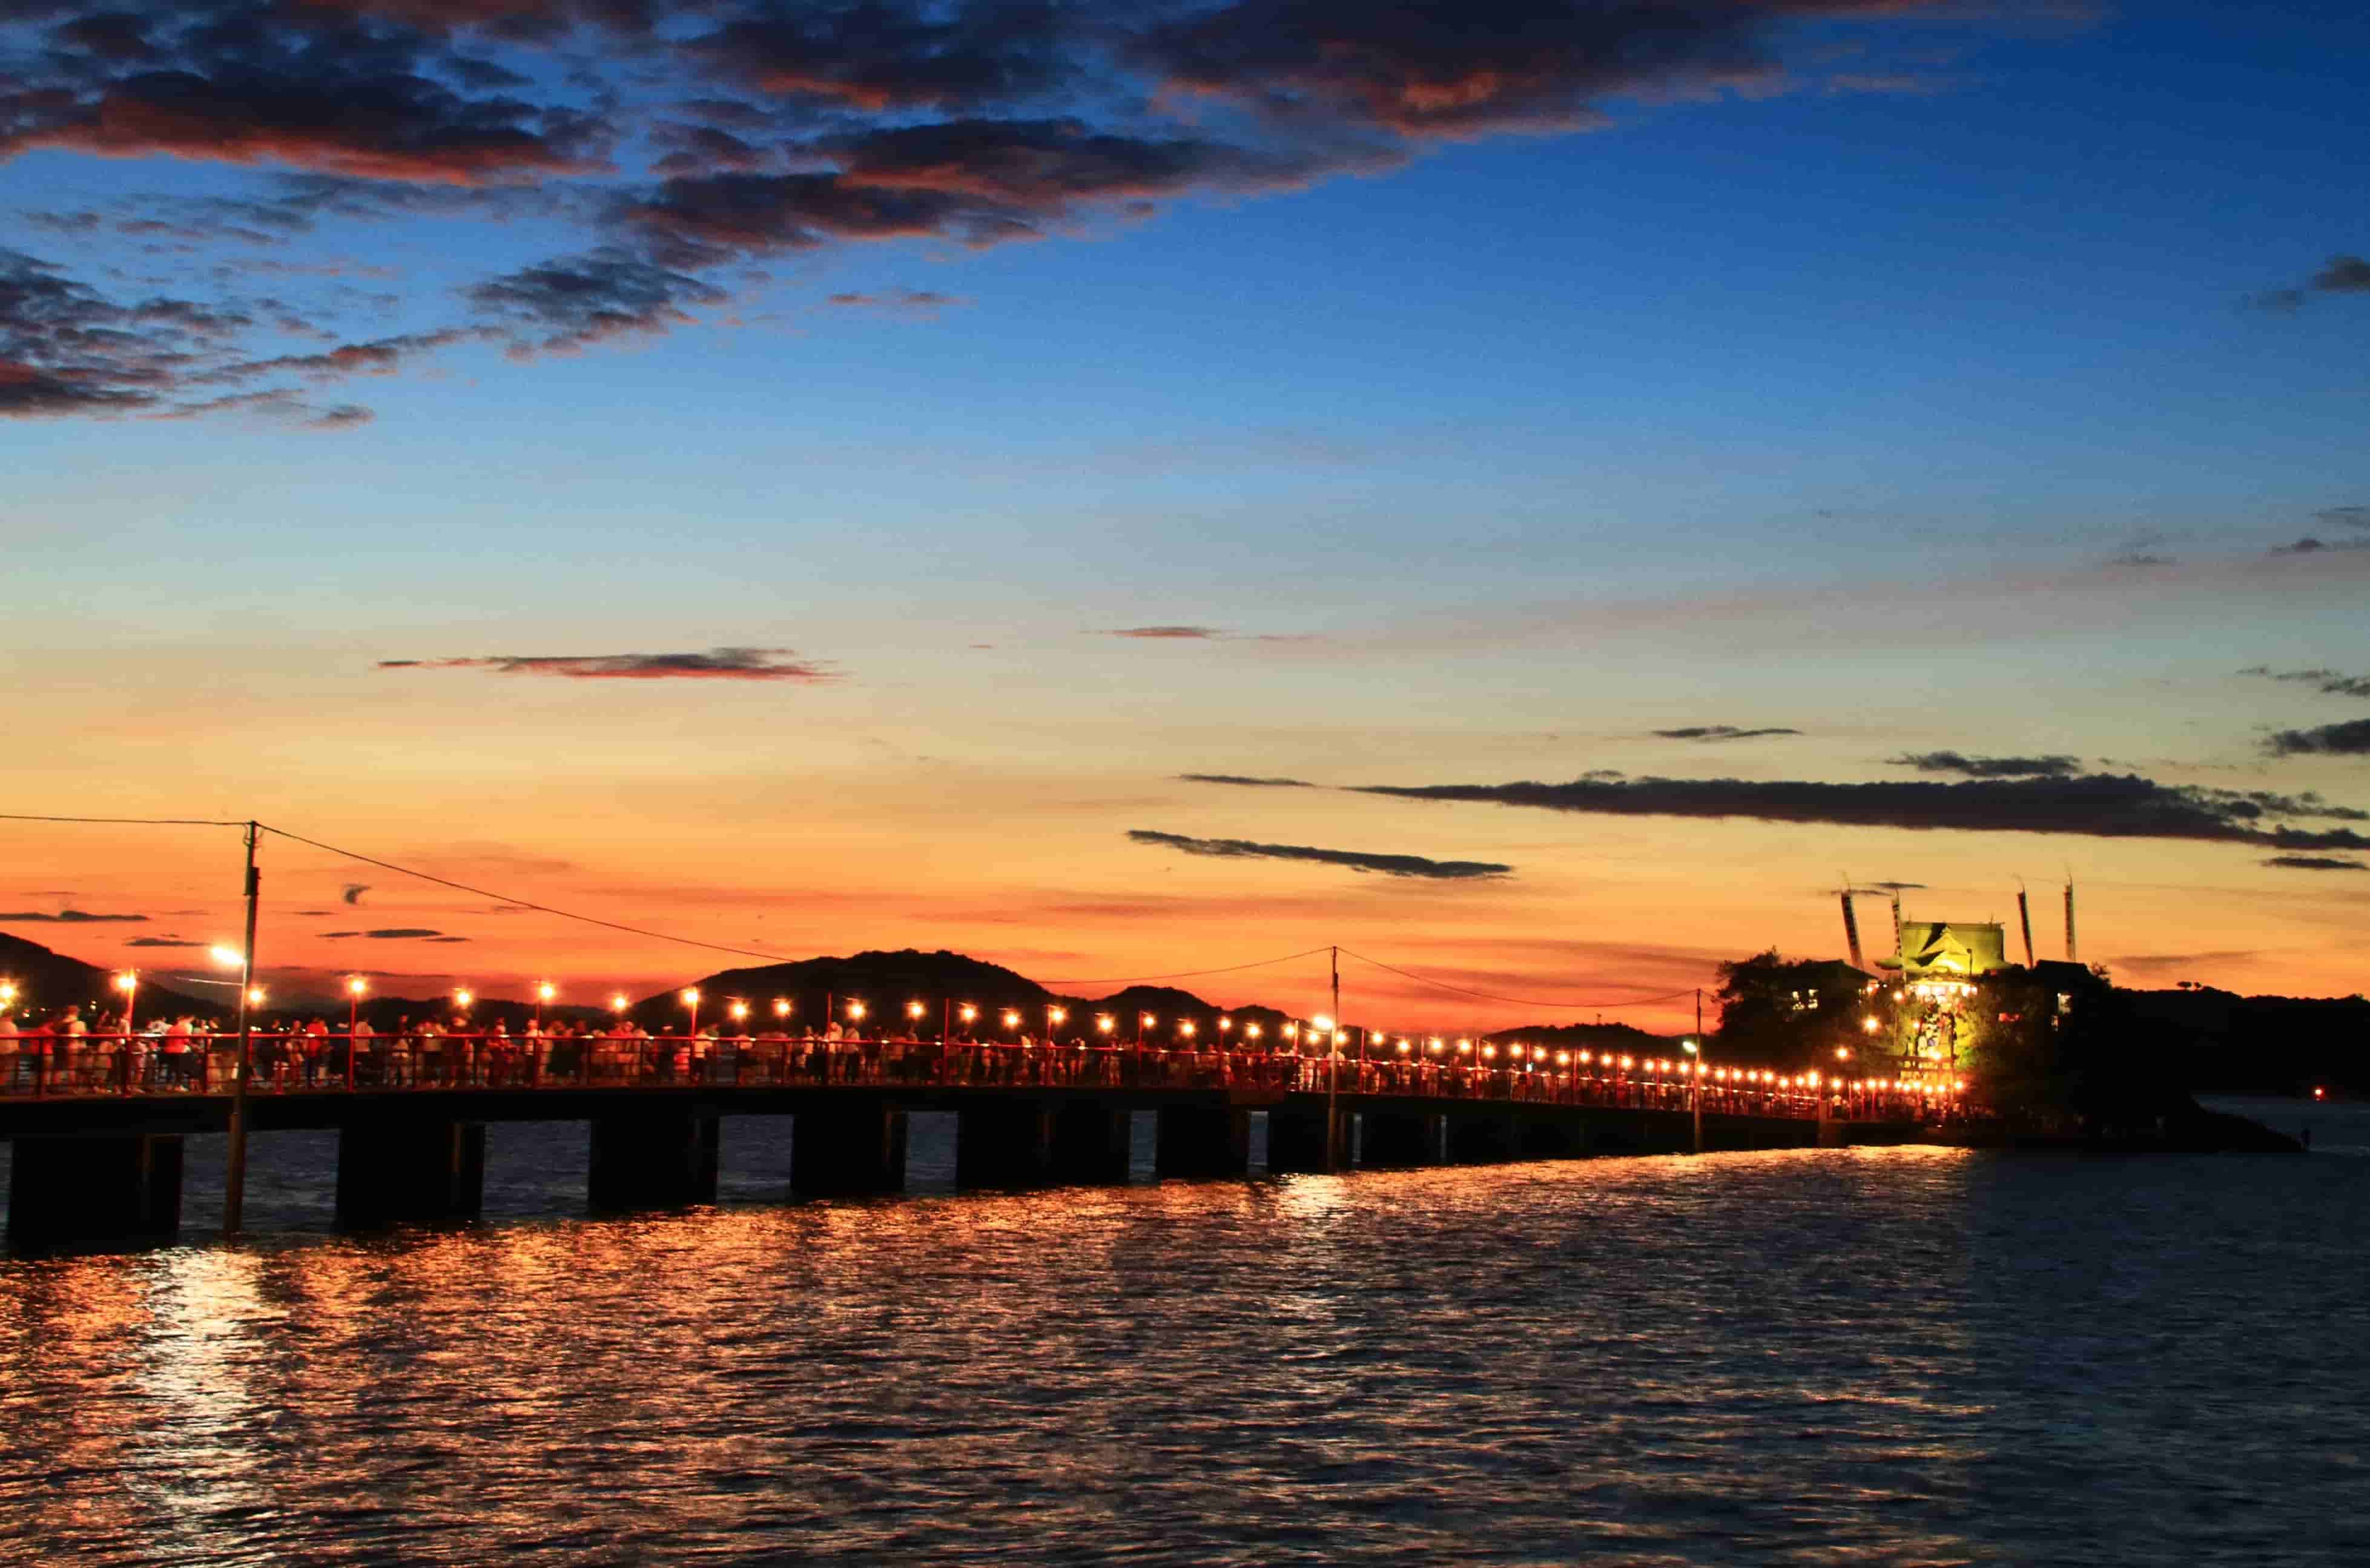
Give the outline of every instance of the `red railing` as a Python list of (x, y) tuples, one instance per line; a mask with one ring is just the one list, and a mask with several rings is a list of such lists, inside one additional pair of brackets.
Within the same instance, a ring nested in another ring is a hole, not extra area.
[[(1327, 1091), (1329, 1067), (1323, 1058), (1277, 1053), (1101, 1045), (761, 1036), (506, 1036), (500, 1033), (372, 1035), (263, 1033), (251, 1036), (252, 1093), (492, 1089), (821, 1086), (879, 1088), (1014, 1087)], [(1698, 1088), (1706, 1113), (1880, 1121), (1927, 1120), (1961, 1112), (1960, 1096), (1950, 1085), (1904, 1086), (1897, 1082), (1708, 1070), (1702, 1077), (1593, 1062), (1362, 1059), (1346, 1055), (1339, 1061), (1339, 1093), (1687, 1111)], [(0, 1097), (146, 1096), (227, 1093), (235, 1082), (236, 1036), (0, 1036)]]

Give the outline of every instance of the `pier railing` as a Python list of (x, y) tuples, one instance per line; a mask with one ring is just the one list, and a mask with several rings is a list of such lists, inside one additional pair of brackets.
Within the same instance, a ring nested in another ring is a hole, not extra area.
[[(1765, 1116), (1901, 1121), (1958, 1113), (1961, 1090), (1950, 1080), (1912, 1082), (1537, 1050), (1520, 1059), (1340, 1057), (1336, 1067), (1320, 1055), (1130, 1044), (753, 1036), (512, 1036), (491, 1033), (428, 1035), (259, 1034), (250, 1038), (250, 1093), (443, 1092), (475, 1089), (744, 1088), (1238, 1090), (1532, 1103), (1545, 1104), (1687, 1110)], [(236, 1073), (237, 1036), (222, 1033), (183, 1036), (0, 1036), (0, 1097), (162, 1096), (229, 1093)]]

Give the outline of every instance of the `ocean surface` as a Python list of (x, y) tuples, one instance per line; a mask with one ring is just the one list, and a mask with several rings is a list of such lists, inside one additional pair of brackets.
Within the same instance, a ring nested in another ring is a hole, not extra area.
[(259, 1138), (247, 1246), (206, 1242), (219, 1208), (220, 1140), (191, 1140), (188, 1246), (144, 1254), (0, 1263), (0, 1560), (11, 1563), (1226, 1563), (2364, 1564), (2370, 1562), (2370, 1110), (2218, 1101), (2316, 1139), (2312, 1158), (2081, 1158), (1905, 1149), (1626, 1159), (989, 1196), (952, 1193), (950, 1129), (917, 1117), (909, 1196), (860, 1202), (779, 1202), (788, 1148), (779, 1123), (727, 1121), (725, 1200), (713, 1208), (634, 1219), (583, 1218), (583, 1127), (493, 1127), (485, 1224), (353, 1239), (328, 1229), (331, 1140), (300, 1133)]

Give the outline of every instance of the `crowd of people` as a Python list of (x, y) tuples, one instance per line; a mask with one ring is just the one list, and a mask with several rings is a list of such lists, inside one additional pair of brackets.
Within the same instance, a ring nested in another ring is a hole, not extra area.
[[(500, 1021), (481, 1024), (461, 1013), (402, 1019), (382, 1033), (363, 1018), (281, 1017), (250, 1028), (251, 1089), (268, 1091), (727, 1085), (995, 1086), (1237, 1088), (1622, 1105), (1755, 1114), (1882, 1116), (1954, 1097), (1953, 1087), (1706, 1068), (1693, 1063), (1466, 1041), (1381, 1048), (1350, 1047), (1330, 1062), (1318, 1043), (1187, 1040), (1160, 1044), (1022, 1034), (984, 1041), (962, 1030), (945, 1039), (833, 1024), (823, 1032), (753, 1031), (737, 1023), (652, 1034), (626, 1015), (596, 1024), (532, 1019), (515, 1035)], [(0, 1014), (0, 1094), (218, 1093), (235, 1082), (237, 1035), (190, 1013), (156, 1019), (127, 1033), (121, 1015), (68, 1006), (30, 1027)]]

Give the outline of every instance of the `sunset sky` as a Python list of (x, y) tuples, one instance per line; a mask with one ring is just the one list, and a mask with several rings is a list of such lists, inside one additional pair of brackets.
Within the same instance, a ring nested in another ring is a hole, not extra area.
[[(1418, 1026), (1560, 1017), (1696, 986), (1743, 952), (1841, 956), (1838, 879), (1909, 881), (1912, 917), (2014, 920), (2017, 878), (2033, 886), (2041, 956), (2058, 956), (2057, 886), (2079, 887), (2083, 956), (2133, 984), (2356, 992), (2370, 893), (2369, 13), (2357, 6), (1721, 0), (990, 4), (395, 0), (160, 5), (30, 0), (0, 9), (0, 512), (12, 813), (251, 818), (504, 895), (769, 955), (947, 946), (1064, 983), (1227, 967), (1330, 943), (1513, 1002), (1466, 998), (1345, 963), (1345, 1001)], [(359, 969), (386, 990), (653, 988), (748, 960), (562, 921), (270, 839), (260, 958), (273, 984), (300, 990)], [(0, 822), (0, 929), (95, 962), (172, 975), (238, 932), (236, 830)], [(1317, 1006), (1321, 960), (1191, 982), (1212, 1000)], [(1681, 1003), (1605, 1014), (1673, 1027)]]

